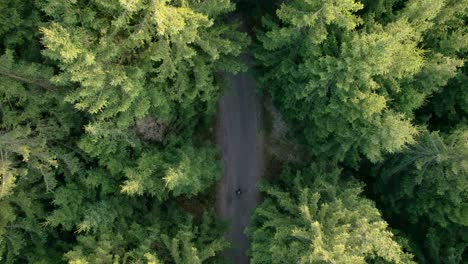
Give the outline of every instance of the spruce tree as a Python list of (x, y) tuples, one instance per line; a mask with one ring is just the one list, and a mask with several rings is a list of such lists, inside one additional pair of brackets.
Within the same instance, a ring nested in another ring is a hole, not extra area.
[[(239, 55), (247, 40), (243, 34), (235, 30), (235, 25), (222, 23), (222, 15), (233, 10), (235, 6), (228, 1), (116, 1), (101, 0), (90, 3), (83, 1), (71, 3), (60, 1), (48, 1), (41, 7), (52, 20), (41, 28), (45, 48), (44, 55), (57, 62), (61, 70), (53, 79), (56, 84), (70, 86), (65, 100), (74, 104), (77, 109), (82, 110), (95, 116), (95, 123), (111, 118), (118, 120), (119, 128), (131, 126), (138, 119), (151, 115), (162, 120), (170, 120), (185, 117), (187, 122), (197, 114), (212, 112), (220, 91), (216, 72), (224, 70), (239, 71), (241, 66), (233, 57)], [(178, 113), (185, 116), (177, 117)]]
[(381, 217), (380, 213), (371, 201), (361, 196), (362, 186), (352, 181), (343, 181), (340, 177), (340, 171), (336, 169), (329, 171), (313, 164), (311, 168), (296, 172), (286, 171), (283, 175), (282, 184), (264, 187), (266, 198), (254, 213), (252, 225), (248, 232), (252, 242), (252, 263), (381, 263), (412, 263), (410, 254), (404, 253), (400, 245), (394, 240), (394, 236), (387, 228), (387, 224)]
[(418, 257), (428, 263), (460, 263), (468, 244), (466, 238), (468, 222), (468, 134), (466, 127), (461, 127), (450, 134), (442, 135), (436, 132), (425, 132), (419, 139), (417, 143), (402, 153), (394, 156), (389, 159), (375, 172), (377, 179), (375, 187), (384, 209), (393, 218), (398, 218), (400, 223), (407, 223), (403, 227), (417, 241), (421, 241), (415, 245), (424, 251)]
[(355, 1), (314, 1), (293, 0), (284, 2), (277, 11), (278, 19), (265, 19), (265, 31), (257, 35), (261, 45), (255, 54), (261, 68), (261, 83), (304, 141), (316, 155), (356, 165), (362, 154), (374, 163), (382, 159), (382, 154), (401, 151), (406, 144), (412, 143), (419, 130), (411, 121), (417, 108), (421, 107), (427, 98), (446, 84), (454, 75), (463, 62), (459, 57), (423, 49), (426, 38), (425, 33), (433, 29), (433, 22), (449, 3), (437, 0), (428, 2), (419, 0), (406, 1), (398, 10), (396, 1), (371, 3), (364, 1), (367, 6)]
[[(194, 196), (206, 190), (221, 176), (218, 154), (213, 145), (206, 140), (207, 124), (211, 123), (221, 89), (221, 73), (239, 71), (243, 67), (236, 58), (248, 42), (246, 35), (237, 31), (236, 23), (226, 23), (226, 14), (235, 8), (228, 0), (192, 1), (70, 1), (23, 1), (10, 0), (0, 3), (0, 124), (0, 192), (0, 263), (111, 263), (115, 262), (130, 263), (172, 263), (179, 260), (197, 259), (206, 263), (219, 263), (219, 252), (228, 245), (222, 237), (222, 227), (210, 214), (201, 218), (184, 212), (171, 196)], [(153, 121), (143, 129), (145, 120)]]
[[(234, 5), (228, 1), (111, 1), (102, 0), (91, 3), (80, 1), (72, 4), (61, 1), (49, 1), (42, 6), (42, 10), (52, 18), (42, 29), (45, 56), (58, 64), (60, 72), (51, 79), (55, 85), (67, 87), (65, 99), (89, 117), (89, 123), (85, 125), (85, 133), (79, 143), (80, 148), (99, 160), (100, 165), (107, 168), (112, 174), (126, 174), (128, 179), (121, 189), (130, 194), (140, 194), (144, 192), (163, 197), (165, 186), (176, 194), (189, 193), (194, 194), (209, 187), (221, 174), (216, 168), (215, 151), (208, 148), (192, 149), (207, 142), (191, 144), (188, 138), (201, 129), (212, 119), (217, 101), (221, 93), (219, 72), (227, 71), (238, 72), (242, 67), (236, 58), (248, 42), (245, 35), (236, 30), (236, 24), (225, 23), (225, 13), (233, 11)], [(165, 128), (158, 137), (157, 142), (152, 142), (138, 131), (145, 120), (152, 120)], [(181, 172), (176, 166), (182, 162), (189, 162), (186, 155), (193, 155), (196, 151), (203, 154), (196, 160), (198, 168)], [(161, 165), (153, 168), (143, 168), (150, 159)], [(199, 186), (192, 190), (181, 186)]]

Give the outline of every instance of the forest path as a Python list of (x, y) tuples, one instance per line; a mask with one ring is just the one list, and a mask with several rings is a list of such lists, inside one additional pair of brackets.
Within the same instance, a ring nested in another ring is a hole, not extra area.
[[(256, 84), (253, 78), (246, 73), (241, 73), (234, 75), (228, 75), (227, 79), (230, 86), (226, 91), (219, 103), (217, 129), (217, 142), (222, 149), (224, 164), (224, 176), (218, 186), (217, 193), (217, 209), (220, 216), (229, 222), (230, 226), (226, 238), (231, 244), (231, 248), (226, 251), (225, 255), (236, 264), (250, 263), (246, 253), (250, 245), (247, 237), (244, 233), (245, 228), (249, 225), (251, 215), (259, 200), (259, 192), (257, 188), (257, 184), (264, 170), (263, 139), (260, 128), (261, 124), (260, 118), (261, 110), (258, 96), (255, 92)], [(250, 56), (243, 56), (244, 63), (249, 64)], [(243, 191), (238, 197), (235, 192), (239, 188)]]

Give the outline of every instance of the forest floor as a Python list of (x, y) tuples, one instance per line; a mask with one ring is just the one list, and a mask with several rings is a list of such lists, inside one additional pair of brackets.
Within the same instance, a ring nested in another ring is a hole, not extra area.
[[(229, 87), (219, 102), (217, 129), (217, 141), (222, 149), (224, 165), (224, 176), (218, 185), (217, 196), (217, 213), (230, 224), (226, 237), (231, 244), (231, 248), (224, 253), (233, 263), (240, 264), (249, 263), (249, 259), (246, 253), (250, 245), (247, 237), (244, 233), (245, 229), (249, 224), (251, 216), (259, 200), (258, 182), (264, 171), (263, 137), (261, 129), (261, 112), (260, 101), (255, 91), (256, 84), (252, 76), (247, 73), (238, 73), (240, 74), (227, 76)], [(242, 192), (238, 197), (235, 192), (239, 187)], [(244, 56), (245, 63), (249, 64), (249, 56)]]

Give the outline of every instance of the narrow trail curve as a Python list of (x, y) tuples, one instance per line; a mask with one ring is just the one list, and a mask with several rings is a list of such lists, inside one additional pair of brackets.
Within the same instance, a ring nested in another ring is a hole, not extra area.
[[(232, 247), (224, 253), (235, 264), (251, 263), (246, 253), (250, 245), (247, 236), (243, 233), (250, 221), (251, 215), (259, 199), (257, 184), (264, 170), (263, 149), (263, 139), (260, 129), (261, 124), (260, 117), (261, 112), (259, 99), (255, 92), (255, 80), (245, 72), (227, 76), (230, 86), (219, 102), (217, 129), (217, 141), (223, 152), (224, 168), (224, 176), (218, 186), (217, 193), (217, 210), (219, 215), (230, 223), (230, 228), (226, 236)], [(241, 196), (236, 196), (235, 191), (239, 187), (242, 191)], [(249, 65), (249, 56), (244, 56), (244, 62)]]

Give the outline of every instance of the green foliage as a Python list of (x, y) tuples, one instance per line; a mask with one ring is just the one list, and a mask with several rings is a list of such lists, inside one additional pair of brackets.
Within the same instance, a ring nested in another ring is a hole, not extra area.
[[(192, 216), (178, 209), (177, 205), (168, 200), (163, 204), (147, 196), (130, 197), (121, 193), (119, 186), (120, 180), (103, 170), (94, 169), (79, 178), (71, 176), (66, 183), (55, 190), (52, 203), (55, 209), (45, 217), (46, 227), (56, 230), (61, 230), (61, 234), (67, 234), (74, 237), (77, 241), (69, 244), (64, 256), (70, 263), (112, 263), (116, 262), (129, 263), (144, 263), (149, 253), (155, 255), (164, 263), (177, 263), (177, 258), (188, 259), (192, 257), (209, 261), (220, 258), (217, 253), (226, 247), (227, 243), (222, 237), (223, 227), (213, 219), (212, 215), (206, 214), (200, 219), (193, 220)], [(189, 252), (183, 250), (188, 248), (192, 250)]]
[[(468, 225), (468, 206), (467, 202), (468, 194), (468, 129), (460, 128), (444, 138), (436, 132), (424, 133), (416, 144), (412, 146), (407, 150), (389, 160), (378, 174), (379, 180), (378, 186), (385, 192), (385, 201), (397, 212), (404, 210), (410, 217), (414, 221), (422, 218), (438, 225), (445, 227), (453, 224)], [(393, 186), (393, 190), (389, 191), (389, 186)]]
[[(39, 35), (37, 28), (40, 22), (39, 11), (36, 7), (36, 0), (5, 0), (0, 3), (0, 35), (1, 39), (0, 46), (2, 48), (11, 48), (22, 45), (30, 45), (34, 38)], [(28, 49), (23, 46), (24, 50)]]
[[(89, 234), (79, 235), (77, 245), (70, 251), (65, 254), (65, 258), (71, 263), (112, 263), (116, 262), (129, 263), (144, 263), (145, 258), (155, 261), (153, 257), (148, 258), (148, 254), (156, 255), (161, 259), (165, 259), (164, 263), (201, 263), (205, 263), (217, 253), (227, 247), (227, 243), (218, 233), (216, 239), (205, 233), (199, 232), (199, 228), (191, 223), (191, 219), (187, 218), (181, 223), (176, 223), (174, 226), (179, 229), (173, 238), (161, 231), (162, 227), (166, 229), (169, 227), (163, 227), (153, 226), (157, 222), (153, 220), (153, 225), (146, 223), (142, 224), (132, 223), (128, 230), (124, 231), (114, 230), (113, 234)], [(158, 222), (165, 222), (165, 219), (158, 218)], [(204, 243), (197, 243), (200, 241)]]
[(212, 113), (219, 94), (219, 89), (214, 72), (221, 70), (239, 71), (241, 67), (232, 57), (238, 55), (247, 42), (246, 37), (235, 30), (234, 26), (215, 22), (220, 15), (233, 10), (234, 6), (228, 1), (130, 1), (110, 1), (102, 0), (89, 4), (80, 0), (75, 3), (59, 1), (48, 1), (42, 8), (53, 20), (40, 29), (44, 35), (43, 42), (47, 48), (43, 54), (59, 63), (61, 73), (53, 78), (56, 84), (75, 86), (66, 97), (67, 101), (75, 104), (76, 108), (95, 115), (98, 121), (117, 116), (119, 122), (128, 126), (132, 124), (134, 118), (142, 118), (150, 113), (165, 121), (175, 118), (179, 109), (186, 115), (184, 121), (200, 113)]
[[(213, 115), (220, 92), (216, 71), (238, 71), (243, 67), (234, 59), (248, 42), (245, 35), (235, 30), (236, 25), (222, 23), (222, 15), (233, 10), (234, 6), (228, 1), (98, 1), (90, 4), (79, 1), (73, 4), (61, 1), (49, 1), (41, 7), (52, 19), (41, 29), (45, 46), (44, 55), (58, 63), (61, 72), (52, 78), (54, 84), (69, 87), (64, 99), (91, 116), (90, 123), (85, 126), (86, 133), (78, 144), (82, 150), (99, 160), (99, 164), (114, 174), (125, 174), (128, 179), (123, 185), (122, 190), (127, 193), (141, 195), (145, 192), (163, 199), (169, 190), (176, 194), (195, 194), (205, 189), (220, 176), (219, 168), (216, 164), (214, 151), (208, 148), (199, 148), (185, 141), (206, 118)], [(150, 146), (136, 135), (135, 128), (137, 121), (149, 117), (168, 125), (168, 134), (161, 147)], [(195, 159), (195, 153), (201, 154)]]
[(286, 186), (265, 186), (266, 197), (263, 203), (256, 209), (249, 233), (252, 243), (252, 263), (321, 263), (325, 262), (340, 263), (363, 263), (385, 261), (389, 263), (412, 263), (411, 256), (403, 252), (400, 246), (393, 239), (393, 234), (387, 230), (387, 223), (383, 221), (379, 212), (371, 201), (360, 196), (361, 186), (353, 182), (344, 181), (339, 179), (340, 171), (335, 169), (329, 172), (314, 164), (311, 168), (295, 174), (287, 170), (282, 176)]
[(132, 168), (125, 168), (125, 174), (127, 179), (122, 187), (122, 191), (131, 195), (135, 194), (140, 195), (147, 193), (157, 197), (160, 199), (164, 198), (165, 191), (171, 191), (173, 195), (177, 196), (183, 194), (191, 196), (203, 191), (217, 180), (219, 179), (222, 174), (221, 168), (217, 160), (217, 151), (212, 147), (195, 147), (188, 144), (178, 148), (168, 147), (163, 152), (157, 150), (145, 153), (137, 161), (137, 166)]
[[(138, 206), (137, 202), (147, 204), (146, 198), (130, 199), (123, 197), (117, 200), (109, 197), (100, 202), (100, 208), (93, 207), (86, 212), (91, 215), (85, 216), (85, 221), (77, 225), (77, 244), (64, 255), (69, 262), (100, 263), (112, 263), (116, 262), (129, 263), (144, 263), (144, 258), (148, 258), (148, 254), (154, 254), (165, 263), (201, 263), (201, 261), (211, 260), (219, 258), (215, 255), (229, 244), (222, 238), (220, 226), (213, 222), (212, 216), (205, 214), (200, 225), (194, 224), (191, 217), (185, 213), (169, 208), (161, 210), (159, 206)], [(99, 224), (99, 228), (83, 230), (84, 222), (94, 222), (90, 219), (109, 221), (109, 222)], [(103, 208), (106, 202), (110, 204), (107, 208)], [(110, 213), (110, 218), (106, 215)]]
[[(384, 208), (400, 219), (399, 222), (408, 222), (407, 228), (411, 233), (418, 229), (425, 235), (426, 241), (421, 243), (426, 252), (428, 263), (459, 263), (462, 259), (462, 255), (468, 245), (466, 238), (466, 228), (468, 224), (468, 133), (467, 127), (462, 127), (443, 137), (436, 132), (426, 132), (419, 138), (418, 143), (410, 147), (402, 153), (391, 158), (382, 165), (381, 169), (376, 172), (377, 181), (376, 188)], [(422, 227), (419, 223), (425, 223)], [(402, 220), (401, 216), (405, 216)]]
[[(364, 178), (374, 185), (379, 196), (379, 205), (392, 226), (400, 229), (409, 240), (404, 246), (414, 252), (421, 263), (462, 263), (466, 248), (467, 190), (466, 153), (466, 82), (467, 27), (468, 2), (451, 0), (327, 1), (288, 0), (281, 3), (274, 18), (265, 17), (263, 30), (256, 35), (259, 41), (255, 54), (259, 67), (259, 79), (262, 89), (269, 95), (290, 124), (299, 143), (306, 144), (317, 160), (335, 163), (341, 162), (356, 170), (363, 155), (368, 161), (363, 162), (362, 171), (372, 170), (372, 166), (381, 167), (373, 178)], [(320, 183), (314, 182), (301, 187), (297, 186), (286, 189), (267, 187), (267, 200), (257, 209), (255, 227), (251, 230), (253, 258), (259, 263), (272, 263), (290, 257), (286, 262), (295, 263), (318, 247), (310, 236), (312, 225), (300, 224), (304, 220), (298, 208), (319, 208), (322, 197), (314, 198), (314, 190), (320, 191)], [(300, 231), (307, 230), (307, 234), (298, 239), (293, 236), (294, 226)], [(436, 132), (426, 132), (422, 127), (447, 132), (442, 137)], [(341, 205), (333, 204), (334, 212), (342, 210)], [(298, 243), (304, 238), (313, 245)]]
[[(217, 150), (199, 134), (212, 119), (221, 90), (219, 72), (236, 72), (244, 68), (236, 58), (248, 43), (246, 35), (238, 31), (235, 23), (225, 23), (225, 15), (234, 10), (234, 5), (227, 0), (187, 1), (144, 0), (98, 1), (26, 1), (6, 0), (0, 4), (0, 143), (0, 263), (140, 263), (198, 263), (220, 263), (219, 253), (228, 245), (222, 237), (223, 227), (207, 213), (202, 219), (194, 218), (179, 208), (170, 196), (194, 196), (206, 190), (222, 175)], [(138, 122), (149, 117), (165, 127), (159, 142), (150, 142), (136, 133)]]
[[(260, 80), (262, 86), (266, 89), (285, 116), (293, 123), (295, 128), (316, 155), (355, 165), (362, 153), (374, 163), (382, 159), (382, 154), (399, 152), (406, 144), (413, 143), (418, 129), (410, 122), (415, 112), (433, 92), (442, 88), (464, 62), (451, 52), (422, 49), (426, 42), (425, 34), (435, 29), (444, 12), (454, 7), (442, 1), (408, 1), (401, 10), (393, 11), (392, 5), (396, 5), (396, 1), (371, 3), (364, 2), (367, 6), (355, 1), (314, 1), (293, 0), (284, 2), (277, 11), (278, 21), (265, 19), (265, 31), (257, 35), (261, 45), (255, 55), (262, 69)], [(442, 39), (434, 39), (435, 44), (440, 44)]]
[(172, 191), (174, 195), (187, 194), (190, 196), (199, 193), (207, 188), (207, 183), (214, 183), (221, 177), (222, 173), (221, 167), (217, 161), (217, 152), (213, 147), (195, 148), (189, 146), (177, 150), (180, 160), (177, 165), (169, 168), (166, 174), (163, 178), (168, 189)]
[(165, 234), (161, 235), (162, 242), (170, 252), (172, 262), (176, 264), (198, 264), (212, 262), (217, 253), (220, 252), (229, 245), (223, 238), (219, 237), (212, 241), (214, 234), (216, 238), (216, 231), (211, 230), (214, 225), (208, 215), (204, 215), (200, 228), (193, 228), (189, 226), (182, 226), (172, 238)]
[(450, 80), (443, 90), (436, 94), (434, 96), (425, 107), (421, 109), (421, 119), (429, 120), (428, 124), (432, 129), (444, 131), (448, 132), (460, 124), (468, 124), (467, 118), (468, 114), (468, 68), (466, 64), (463, 69), (458, 71), (456, 76)]
[(61, 258), (61, 253), (64, 249), (64, 243), (54, 243), (58, 238), (57, 232), (43, 225), (47, 212), (47, 206), (50, 201), (50, 194), (46, 192), (41, 175), (37, 175), (33, 173), (29, 172), (26, 177), (22, 177), (18, 179), (14, 193), (0, 199), (0, 205), (1, 209), (0, 218), (0, 261), (3, 263), (53, 263)]
[[(249, 43), (246, 33), (238, 31), (229, 14), (236, 7), (228, 0), (72, 0), (2, 0), (0, 8), (0, 263), (222, 263), (221, 253), (229, 244), (222, 238), (224, 229), (203, 202), (195, 216), (183, 210), (182, 199), (198, 200), (222, 175), (218, 151), (209, 140), (213, 118), (221, 91), (223, 73), (245, 70), (237, 58)], [(272, 15), (272, 9), (278, 7), (275, 17), (265, 16), (254, 53), (259, 65), (260, 84), (292, 126), (294, 133), (318, 160), (335, 165), (339, 161), (356, 169), (362, 157), (368, 159), (374, 178), (362, 178), (372, 185), (376, 201), (395, 230), (393, 234), (372, 202), (362, 196), (362, 185), (351, 179), (344, 180), (340, 170), (315, 165), (294, 173), (287, 169), (278, 184), (263, 187), (266, 198), (256, 211), (248, 233), (252, 241), (252, 263), (412, 263), (410, 251), (423, 263), (461, 264), (466, 259), (468, 214), (468, 135), (466, 124), (468, 101), (466, 56), (468, 49), (468, 0), (291, 0), (270, 2), (261, 0), (250, 3), (239, 1), (245, 12), (260, 19), (259, 10)], [(257, 23), (254, 17), (246, 22)]]
[(421, 247), (426, 256), (422, 254), (418, 256), (421, 260), (420, 263), (447, 263), (451, 264), (462, 263), (465, 259), (464, 255), (468, 246), (468, 242), (466, 238), (468, 234), (467, 227), (455, 226), (449, 229), (437, 227), (433, 227), (429, 228), (425, 237), (424, 240), (418, 244), (423, 246)]
[[(30, 171), (42, 175), (48, 191), (53, 189), (56, 184), (53, 171), (58, 165), (57, 153), (61, 149), (52, 146), (51, 140), (59, 141), (64, 138), (70, 128), (70, 114), (61, 112), (68, 107), (57, 101), (58, 97), (50, 94), (49, 88), (53, 89), (47, 83), (47, 76), (52, 76), (51, 69), (34, 63), (15, 62), (12, 50), (7, 50), (5, 54), (0, 57), (0, 98), (1, 102), (0, 109), (0, 179), (2, 183), (0, 191), (0, 198), (8, 194), (13, 186), (16, 178), (21, 175), (25, 176)], [(53, 111), (54, 115), (46, 118), (48, 111)]]

